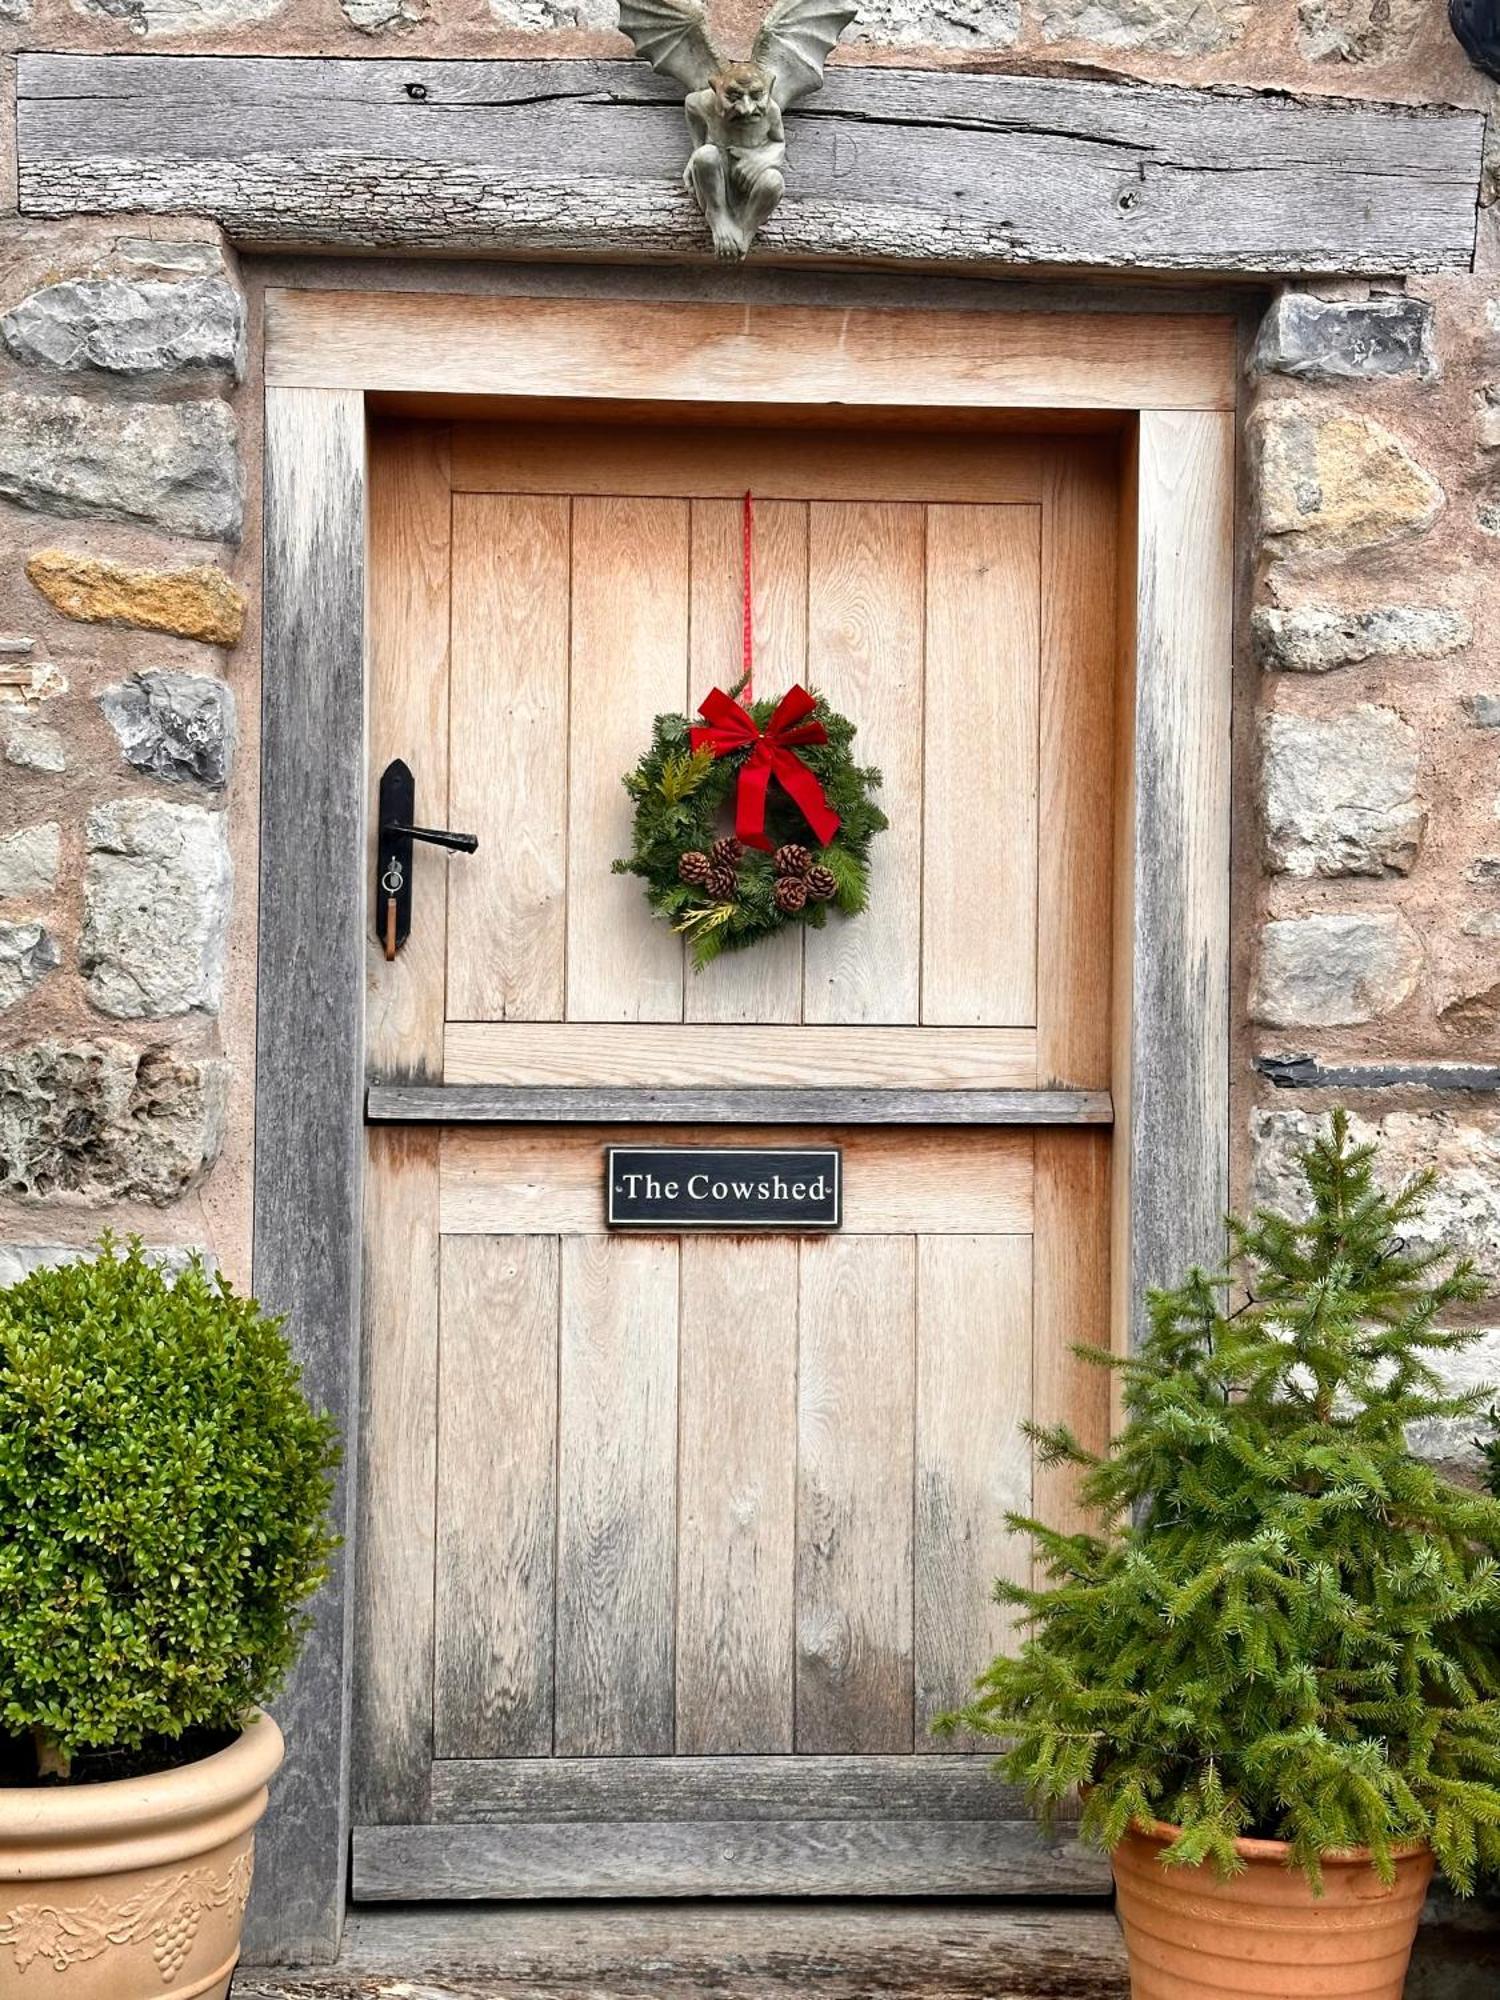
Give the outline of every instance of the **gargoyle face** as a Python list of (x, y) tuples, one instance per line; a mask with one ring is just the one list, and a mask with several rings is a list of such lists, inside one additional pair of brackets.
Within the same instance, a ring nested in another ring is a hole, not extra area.
[(748, 122), (762, 117), (766, 112), (771, 95), (772, 77), (753, 64), (728, 64), (711, 80), (720, 114), (728, 122)]

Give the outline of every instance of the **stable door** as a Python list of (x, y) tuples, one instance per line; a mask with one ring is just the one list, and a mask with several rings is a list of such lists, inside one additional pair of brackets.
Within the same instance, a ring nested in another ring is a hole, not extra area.
[[(1030, 1571), (1007, 1511), (1071, 1517), (1067, 1476), (1036, 1464), (1025, 1425), (1065, 1420), (1096, 1446), (1107, 1429), (1106, 1383), (1072, 1349), (1107, 1337), (1116, 456), (1111, 437), (386, 420), (372, 434), (370, 781), (396, 756), (412, 770), (417, 821), (477, 834), (476, 854), (415, 851), (409, 940), (388, 960), (372, 907), (367, 1025), (370, 1102), (356, 1586), (353, 1886), (357, 1898), (1098, 1892), (1105, 1877), (1064, 1831), (1044, 1840), (975, 1741), (932, 1733), (1013, 1628), (990, 1586)], [(883, 775), (868, 910), (724, 955), (701, 973), (614, 860), (629, 850), (632, 803), (623, 785), (661, 712), (688, 713), (741, 668), (744, 491), (755, 493), (752, 604), (756, 693), (807, 684), (858, 724), (857, 753)], [(844, 1211), (830, 1233), (612, 1232), (605, 1224), (606, 1147), (838, 1146)]]

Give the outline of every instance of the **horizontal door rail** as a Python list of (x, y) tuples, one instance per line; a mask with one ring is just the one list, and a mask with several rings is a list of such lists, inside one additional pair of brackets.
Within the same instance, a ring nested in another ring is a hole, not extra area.
[(1114, 1121), (1111, 1093), (1098, 1090), (841, 1088), (837, 1087), (665, 1088), (639, 1086), (375, 1085), (367, 1087), (366, 1122), (377, 1124), (596, 1123), (691, 1124), (1110, 1126)]

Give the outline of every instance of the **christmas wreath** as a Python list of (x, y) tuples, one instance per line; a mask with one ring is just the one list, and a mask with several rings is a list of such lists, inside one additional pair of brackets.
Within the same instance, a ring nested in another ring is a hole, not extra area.
[(854, 724), (798, 685), (777, 701), (753, 699), (743, 678), (730, 693), (715, 688), (700, 706), (701, 726), (679, 713), (656, 716), (650, 747), (623, 781), (635, 807), (632, 853), (614, 863), (615, 871), (642, 877), (651, 909), (690, 941), (695, 966), (700, 970), (725, 951), (744, 948), (795, 923), (821, 928), (831, 907), (852, 916), (867, 906), (870, 841), (889, 824), (871, 796), (881, 774), (853, 761)]

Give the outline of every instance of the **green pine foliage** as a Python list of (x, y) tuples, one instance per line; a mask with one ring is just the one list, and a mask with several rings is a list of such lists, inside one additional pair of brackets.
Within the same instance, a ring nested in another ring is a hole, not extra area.
[(35, 1271), (0, 1294), (0, 1737), (30, 1738), (40, 1771), (63, 1777), (79, 1752), (154, 1750), (158, 1766), (175, 1761), (170, 1746), (190, 1731), (233, 1731), (280, 1687), (301, 1641), (304, 1602), (323, 1578), (334, 1546), (326, 1518), (337, 1451), (333, 1421), (309, 1409), (279, 1323), (195, 1261), (173, 1282), (132, 1242), (122, 1250), (106, 1236), (94, 1261)]
[(1500, 1406), (1488, 1411), (1488, 1432), (1476, 1441), (1482, 1457), (1484, 1482), (1490, 1492), (1500, 1499)]
[[(651, 909), (689, 939), (696, 968), (701, 970), (724, 951), (745, 948), (792, 922), (822, 928), (830, 905), (810, 901), (802, 912), (788, 915), (775, 907), (772, 855), (746, 848), (733, 902), (716, 901), (709, 890), (681, 883), (677, 869), (685, 851), (706, 851), (718, 836), (731, 831), (738, 776), (748, 751), (717, 758), (710, 751), (692, 752), (689, 719), (680, 713), (656, 716), (650, 748), (623, 781), (636, 809), (631, 854), (614, 862), (614, 872), (642, 877)], [(843, 822), (830, 844), (816, 848), (815, 859), (833, 873), (839, 886), (832, 907), (853, 916), (868, 905), (870, 841), (889, 824), (871, 796), (880, 783), (880, 771), (855, 764), (852, 752), (856, 726), (818, 697), (813, 715), (827, 729), (827, 744), (800, 746), (795, 753), (819, 779), (829, 804)], [(773, 845), (808, 842), (811, 835), (800, 811), (773, 778), (768, 794), (766, 828)], [(753, 700), (748, 708), (759, 728), (766, 727), (779, 700)]]
[(1035, 1590), (999, 1584), (997, 1598), (1023, 1611), (1024, 1642), (988, 1669), (970, 1706), (945, 1721), (1008, 1741), (997, 1768), (1046, 1809), (1083, 1786), (1083, 1836), (1111, 1849), (1135, 1820), (1180, 1827), (1166, 1860), (1235, 1870), (1235, 1836), (1279, 1838), (1316, 1888), (1323, 1854), (1362, 1845), (1388, 1880), (1394, 1844), (1426, 1840), (1457, 1889), (1500, 1865), (1500, 1654), (1493, 1643), (1499, 1602), (1500, 1502), (1452, 1483), (1407, 1450), (1403, 1427), (1422, 1418), (1473, 1418), (1488, 1396), (1448, 1394), (1436, 1362), (1478, 1337), (1443, 1316), (1482, 1291), (1469, 1264), (1406, 1242), (1432, 1181), (1423, 1176), (1390, 1197), (1372, 1179), (1373, 1148), (1353, 1145), (1342, 1113), (1301, 1161), (1312, 1208), (1306, 1221), (1262, 1212), (1248, 1225), (1232, 1222), (1231, 1272), (1151, 1295), (1148, 1339), (1121, 1367), (1127, 1424), (1105, 1459), (1089, 1457), (1064, 1430), (1036, 1433), (1043, 1458), (1078, 1462), (1098, 1533), (1062, 1534), (1018, 1516), (1011, 1525), (1033, 1537), (1049, 1580)]

